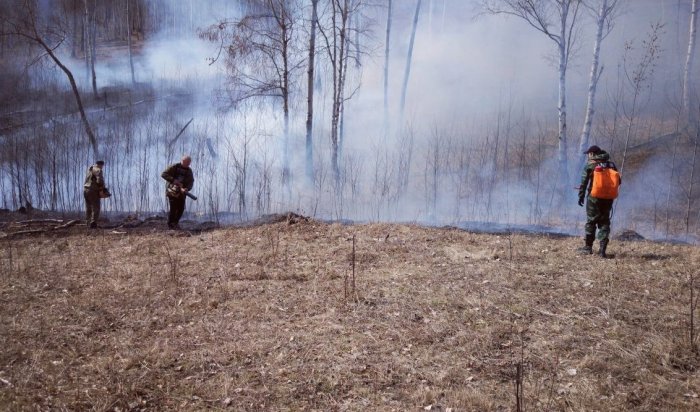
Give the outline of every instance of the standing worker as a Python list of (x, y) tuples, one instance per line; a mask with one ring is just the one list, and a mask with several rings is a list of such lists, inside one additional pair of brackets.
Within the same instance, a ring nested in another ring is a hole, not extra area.
[(105, 185), (104, 172), (105, 161), (99, 160), (88, 168), (83, 188), (86, 207), (86, 223), (90, 229), (97, 228), (97, 222), (99, 218), (101, 206), (101, 199), (109, 197), (110, 193)]
[(166, 190), (166, 194), (169, 204), (168, 228), (172, 229), (179, 229), (179, 221), (183, 214), (185, 209), (185, 198), (187, 193), (192, 189), (194, 182), (193, 172), (190, 168), (191, 160), (191, 156), (184, 155), (179, 163), (172, 164), (165, 169), (160, 176), (167, 181)]
[(585, 245), (577, 250), (582, 254), (593, 254), (592, 248), (596, 235), (596, 229), (598, 229), (597, 236), (600, 242), (599, 254), (602, 258), (607, 258), (606, 251), (609, 242), (610, 226), (610, 220), (614, 199), (617, 198), (621, 178), (614, 163), (610, 159), (610, 154), (594, 145), (583, 153), (588, 155), (588, 159), (581, 176), (581, 184), (579, 188), (579, 195), (578, 204), (583, 207), (586, 194), (588, 194), (586, 205), (587, 220), (585, 226)]

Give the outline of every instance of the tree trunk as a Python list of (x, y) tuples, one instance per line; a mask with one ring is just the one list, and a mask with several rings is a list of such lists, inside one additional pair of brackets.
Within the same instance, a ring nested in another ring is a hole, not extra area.
[(129, 6), (130, 0), (126, 0), (126, 14), (127, 36), (127, 40), (129, 59), (131, 78), (132, 85), (135, 85), (135, 75), (133, 61), (132, 43), (131, 32), (132, 34), (131, 27), (130, 9)]
[(282, 58), (283, 62), (282, 75), (282, 85), (283, 115), (284, 119), (283, 132), (283, 167), (282, 180), (285, 187), (289, 187), (290, 173), (289, 138), (289, 79), (290, 75), (289, 70), (289, 34), (287, 25), (289, 16), (286, 14), (286, 10), (282, 10), (282, 17), (281, 31), (282, 39)]
[(345, 84), (347, 76), (348, 60), (349, 62), (350, 44), (349, 37), (346, 37), (345, 54), (346, 57), (343, 61), (343, 67), (340, 86), (340, 90), (339, 125), (338, 148), (338, 153), (339, 159), (343, 159), (343, 152), (345, 136), (344, 132), (345, 130)]
[(400, 105), (401, 121), (403, 120), (403, 115), (404, 111), (407, 88), (410, 72), (412, 56), (414, 44), (415, 37), (419, 16), (421, 4), (422, 0), (417, 0), (414, 16), (412, 29), (406, 63), (404, 75)]
[(88, 82), (91, 82), (94, 97), (97, 97), (95, 66), (95, 37), (96, 27), (95, 16), (93, 15), (91, 20), (88, 3), (88, 0), (83, 0), (84, 10), (84, 17), (85, 25), (84, 29), (85, 37), (85, 51), (87, 76)]
[(626, 133), (622, 159), (619, 171), (621, 175), (624, 170), (627, 152), (634, 122), (636, 115), (637, 103), (640, 91), (641, 86), (638, 82), (635, 86), (634, 94), (632, 101), (632, 107), (630, 115), (628, 117), (628, 123)]
[(684, 119), (687, 125), (691, 120), (691, 116), (694, 112), (691, 107), (691, 86), (690, 81), (695, 51), (695, 44), (697, 28), (698, 0), (693, 0), (690, 21), (688, 47), (684, 72), (683, 83), (683, 101)]
[[(79, 23), (80, 19), (79, 17), (79, 13), (73, 13), (72, 18), (72, 36), (71, 53), (71, 57), (75, 59), (78, 55), (79, 46), (80, 42), (79, 43), (80, 38), (78, 28), (79, 30)], [(74, 2), (73, 6), (77, 8)]]
[(361, 66), (360, 35), (360, 14), (356, 12), (354, 16), (355, 30), (355, 67), (358, 68)]
[(81, 42), (83, 54), (85, 61), (85, 80), (89, 85), (90, 79), (90, 51), (91, 49), (89, 43), (89, 15), (87, 7), (87, 0), (83, 0), (84, 11), (83, 16), (83, 25), (81, 33), (82, 35), (82, 42)]
[(678, 132), (678, 127), (676, 127), (676, 142), (672, 142), (673, 148), (670, 169), (668, 184), (667, 188), (665, 214), (665, 238), (667, 241), (669, 236), (670, 222), (671, 196), (673, 191), (675, 166), (677, 154), (677, 150), (679, 145), (678, 141), (681, 135)]
[(693, 188), (694, 178), (696, 166), (696, 161), (698, 152), (698, 148), (700, 141), (700, 125), (696, 125), (696, 134), (694, 140), (694, 147), (692, 159), (692, 163), (689, 181), (689, 187), (688, 191), (686, 211), (685, 222), (685, 228), (686, 240), (689, 240), (689, 233), (690, 217), (693, 195)]
[[(93, 10), (92, 20), (90, 24), (90, 28), (91, 64), (91, 80), (92, 84), (93, 96), (97, 97), (96, 74), (95, 68), (96, 58), (96, 26), (97, 28), (96, 19), (96, 11), (97, 10)], [(96, 9), (96, 4), (94, 8)]]
[(603, 38), (603, 30), (605, 22), (607, 18), (608, 8), (608, 0), (603, 0), (598, 14), (596, 36), (594, 45), (592, 61), (589, 82), (587, 104), (585, 119), (579, 145), (578, 162), (579, 169), (583, 167), (586, 157), (583, 153), (588, 148), (591, 128), (595, 111), (595, 96), (598, 82), (603, 70), (601, 66), (599, 70), (599, 57), (601, 45)]
[(567, 44), (565, 41), (567, 34), (567, 29), (568, 5), (563, 5), (561, 16), (559, 51), (559, 63), (558, 67), (559, 77), (559, 88), (558, 111), (559, 129), (558, 160), (560, 169), (561, 189), (565, 186), (568, 181), (567, 142), (567, 120), (566, 97), (566, 85), (567, 59), (568, 55)]
[(316, 37), (317, 11), (318, 0), (311, 0), (312, 4), (312, 12), (310, 33), (309, 46), (308, 66), (307, 73), (307, 108), (306, 131), (306, 175), (309, 182), (313, 182), (313, 114), (314, 92), (314, 78)]
[(392, 0), (388, 0), (388, 10), (386, 28), (385, 44), (384, 63), (384, 74), (383, 95), (384, 99), (383, 103), (384, 115), (384, 126), (385, 136), (388, 136), (389, 132), (388, 96), (388, 88), (389, 66), (390, 44), (390, 40), (392, 17)]
[(88, 138), (93, 150), (93, 155), (95, 159), (99, 156), (98, 144), (95, 136), (87, 118), (76, 82), (72, 73), (56, 56), (53, 51), (39, 36), (35, 29), (34, 38), (32, 39), (42, 46), (50, 57), (68, 77), (81, 117)]
[[(331, 60), (333, 71), (333, 97), (331, 127), (332, 155), (332, 166), (335, 183), (338, 184), (340, 179), (339, 160), (339, 126), (343, 95), (343, 91), (345, 79), (344, 66), (345, 68), (347, 36), (348, 0), (343, 0), (344, 6), (342, 7), (333, 0), (332, 22), (333, 26), (333, 49), (331, 52)], [(337, 28), (337, 15), (340, 11), (341, 26)]]

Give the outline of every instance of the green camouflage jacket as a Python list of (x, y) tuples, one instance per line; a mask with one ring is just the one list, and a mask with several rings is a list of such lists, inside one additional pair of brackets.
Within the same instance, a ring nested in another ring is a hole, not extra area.
[(84, 186), (84, 191), (96, 192), (101, 190), (105, 188), (104, 175), (101, 167), (95, 164), (88, 168), (85, 179)]
[(604, 151), (599, 152), (601, 153), (594, 154), (584, 167), (581, 176), (581, 183), (579, 187), (579, 198), (584, 198), (586, 194), (590, 194), (592, 183), (592, 176), (596, 165), (603, 163), (607, 163), (607, 166), (617, 170), (614, 162), (610, 161), (610, 155)]
[(170, 184), (173, 184), (177, 181), (181, 183), (182, 187), (186, 188), (189, 191), (191, 191), (194, 183), (194, 179), (192, 169), (184, 166), (179, 162), (169, 166), (162, 172), (161, 177), (168, 182), (166, 186), (166, 193), (168, 193), (168, 188)]

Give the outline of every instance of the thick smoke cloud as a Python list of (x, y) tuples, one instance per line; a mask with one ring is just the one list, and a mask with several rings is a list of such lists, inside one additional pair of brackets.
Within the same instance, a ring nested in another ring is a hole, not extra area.
[[(284, 189), (280, 183), (282, 118), (279, 100), (272, 99), (229, 106), (225, 98), (228, 85), (224, 57), (211, 64), (221, 45), (200, 39), (198, 32), (221, 21), (239, 19), (245, 10), (235, 1), (168, 1), (173, 20), (139, 44), (135, 54), (136, 82), (154, 89), (154, 112), (136, 120), (129, 132), (153, 149), (152, 182), (148, 184), (149, 197), (159, 197), (158, 167), (186, 151), (195, 154), (195, 173), (206, 178), (198, 180), (198, 187), (214, 205), (200, 202), (189, 210), (204, 215), (217, 209), (235, 211), (242, 205), (236, 195), (246, 183), (247, 208), (261, 202), (266, 205), (257, 212), (295, 210), (325, 218), (416, 220), (451, 224), (464, 220), (487, 220), (511, 223), (549, 223), (582, 220), (576, 205), (563, 212), (550, 176), (555, 171), (557, 71), (553, 62), (554, 42), (514, 17), (478, 15), (477, 1), (435, 0), (423, 2), (412, 60), (405, 113), (402, 118), (398, 107), (414, 8), (413, 2), (394, 1), (389, 83), (390, 121), (386, 129), (383, 108), (383, 46), (386, 7), (364, 8), (360, 66), (351, 65), (347, 87), (358, 90), (345, 105), (343, 168), (347, 177), (340, 197), (333, 194), (329, 167), (330, 86), (326, 63), (319, 63), (316, 100), (315, 159), (318, 180), (309, 184), (304, 176), (305, 73), (301, 69), (292, 90), (291, 135), (292, 188)], [(667, 132), (662, 125), (673, 115), (660, 109), (676, 98), (687, 23), (674, 2), (627, 1), (603, 47), (601, 61), (605, 68), (598, 91), (598, 115), (592, 143), (609, 144), (604, 125), (611, 122), (612, 97), (624, 86), (624, 46), (630, 41), (635, 47), (627, 64), (638, 58), (643, 40), (654, 22), (665, 24), (661, 42), (662, 56), (645, 92), (640, 123), (634, 131), (658, 129), (658, 135)], [(580, 40), (568, 72), (569, 145), (573, 162), (585, 107), (593, 29), (591, 16), (581, 15)], [(130, 71), (123, 51), (113, 51), (98, 58), (97, 75), (101, 88), (130, 85)], [(642, 177), (626, 177), (625, 195), (646, 207)], [(409, 157), (409, 191), (395, 193), (401, 178), (397, 164)], [(173, 147), (166, 144), (191, 117), (194, 121)], [(308, 9), (300, 9), (299, 41), (304, 42)], [(84, 70), (84, 62), (70, 59), (66, 50), (63, 56), (76, 74)], [(518, 160), (526, 170), (506, 173), (504, 163)], [(569, 201), (579, 172), (570, 171), (571, 192), (562, 196)], [(468, 184), (495, 188), (474, 195)], [(609, 149), (616, 160), (620, 161), (619, 141)], [(245, 157), (249, 175), (242, 179), (241, 162)], [(78, 77), (82, 89), (90, 90), (84, 75)], [(430, 160), (436, 150), (443, 154), (440, 161)], [(117, 171), (128, 176), (138, 172), (124, 168)], [(526, 150), (528, 158), (512, 155)], [(128, 208), (138, 208), (137, 202), (127, 202)], [(663, 174), (656, 166), (647, 169)]]

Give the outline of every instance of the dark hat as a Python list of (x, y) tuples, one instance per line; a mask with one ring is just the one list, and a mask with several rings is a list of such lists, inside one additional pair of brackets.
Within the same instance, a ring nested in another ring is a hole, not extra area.
[(97, 160), (96, 163), (97, 165), (102, 166), (106, 163), (102, 160)]
[(590, 153), (597, 154), (603, 151), (596, 145), (592, 145), (594, 146), (590, 146), (585, 152), (582, 153), (586, 154)]

